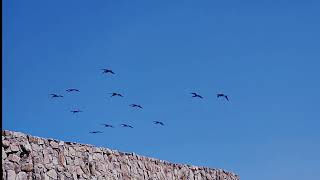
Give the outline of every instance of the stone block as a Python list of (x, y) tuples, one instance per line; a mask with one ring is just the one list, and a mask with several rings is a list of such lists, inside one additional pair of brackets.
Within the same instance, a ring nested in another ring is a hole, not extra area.
[(58, 179), (58, 177), (57, 172), (53, 169), (49, 170), (46, 174), (47, 176), (53, 179)]
[(7, 170), (6, 173), (6, 179), (9, 180), (15, 180), (16, 178), (16, 174), (14, 170)]
[(25, 172), (19, 172), (16, 177), (16, 180), (28, 180), (28, 174)]
[(20, 149), (18, 145), (16, 144), (10, 144), (10, 148), (9, 146), (11, 152), (16, 152), (20, 151)]
[(14, 162), (19, 163), (19, 162), (21, 158), (15, 154), (9, 154), (9, 157), (8, 155), (7, 160)]

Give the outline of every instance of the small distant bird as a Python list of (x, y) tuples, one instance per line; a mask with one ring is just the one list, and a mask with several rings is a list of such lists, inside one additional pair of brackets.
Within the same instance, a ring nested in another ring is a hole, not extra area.
[(123, 95), (118, 93), (108, 93), (111, 94), (111, 97), (116, 96), (123, 97)]
[(104, 72), (101, 73), (108, 73), (115, 74), (112, 70), (108, 69), (100, 69)]
[(120, 125), (123, 127), (133, 128), (131, 125), (123, 124)]
[(53, 97), (50, 98), (55, 98), (64, 97), (61, 95), (53, 94), (49, 94)]
[(164, 123), (159, 121), (154, 121), (153, 120), (154, 124), (159, 124), (163, 126), (164, 126)]
[(101, 124), (105, 127), (110, 128), (114, 128), (114, 126), (113, 125), (105, 124)]
[(84, 111), (78, 110), (72, 110), (69, 112), (75, 113), (79, 113)]
[(65, 91), (70, 92), (74, 92), (72, 91), (79, 92), (80, 92), (80, 90), (76, 89), (68, 89)]
[(223, 97), (228, 101), (229, 101), (228, 96), (224, 94), (220, 93), (222, 94), (217, 94), (217, 98), (222, 97)]
[(202, 96), (198, 94), (193, 92), (194, 93), (189, 93), (194, 95), (191, 97), (197, 97), (203, 99), (203, 97)]
[(133, 104), (129, 105), (132, 107), (135, 107), (143, 109), (141, 105)]
[(90, 131), (92, 132), (88, 132), (92, 134), (102, 133), (104, 132), (98, 131)]

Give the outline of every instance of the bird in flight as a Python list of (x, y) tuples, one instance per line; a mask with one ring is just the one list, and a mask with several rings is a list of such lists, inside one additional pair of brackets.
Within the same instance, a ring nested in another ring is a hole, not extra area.
[(92, 134), (102, 133), (104, 132), (98, 131), (90, 131), (92, 132), (88, 132)]
[(132, 107), (135, 107), (143, 109), (141, 105), (133, 104), (129, 105)]
[(68, 89), (65, 91), (70, 92), (74, 92), (72, 91), (76, 92), (80, 92), (80, 90), (76, 89)]
[(123, 124), (120, 125), (123, 127), (133, 128), (131, 125)]
[(84, 111), (78, 110), (72, 110), (69, 112), (75, 113), (79, 113)]
[(224, 94), (220, 93), (221, 94), (217, 94), (217, 98), (222, 97), (223, 97), (228, 101), (229, 101), (228, 96)]
[(159, 121), (154, 121), (153, 120), (154, 124), (159, 124), (163, 126), (164, 126), (164, 123)]
[(118, 93), (113, 93), (115, 92), (111, 93), (108, 94), (111, 94), (111, 97), (116, 96), (122, 97), (124, 96)]
[(105, 127), (114, 128), (114, 126), (113, 125), (105, 124), (101, 124)]
[(49, 94), (53, 97), (50, 98), (55, 98), (64, 97), (61, 95), (53, 94)]
[(104, 72), (101, 73), (108, 73), (115, 74), (112, 70), (108, 69), (100, 69)]
[(203, 97), (202, 96), (198, 94), (193, 92), (194, 93), (189, 93), (193, 95), (192, 97), (197, 97), (203, 99)]

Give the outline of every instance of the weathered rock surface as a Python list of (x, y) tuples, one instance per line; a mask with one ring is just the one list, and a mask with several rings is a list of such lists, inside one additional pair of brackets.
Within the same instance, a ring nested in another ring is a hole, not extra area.
[(240, 180), (239, 176), (229, 172), (220, 169), (216, 169), (171, 163), (161, 160), (139, 156), (133, 153), (124, 153), (104, 148), (99, 148), (89, 145), (85, 145), (35, 137), (21, 133), (4, 130), (2, 133), (2, 163), (3, 179), (9, 180), (50, 179), (99, 179), (118, 180), (116, 179), (127, 180), (131, 179), (138, 180), (231, 180)]

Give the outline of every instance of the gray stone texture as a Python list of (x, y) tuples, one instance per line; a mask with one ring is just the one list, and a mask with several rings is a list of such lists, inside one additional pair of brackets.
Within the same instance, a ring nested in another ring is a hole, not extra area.
[(119, 180), (240, 180), (239, 176), (233, 173), (225, 171), (221, 169), (217, 169), (178, 164), (168, 162), (151, 158), (140, 156), (133, 153), (125, 153), (105, 148), (99, 148), (94, 146), (60, 141), (35, 137), (18, 132), (4, 130), (2, 133), (2, 179), (11, 180), (25, 180), (34, 179), (39, 180), (46, 179), (50, 180), (57, 179), (61, 180), (64, 179), (69, 180), (74, 179)]

